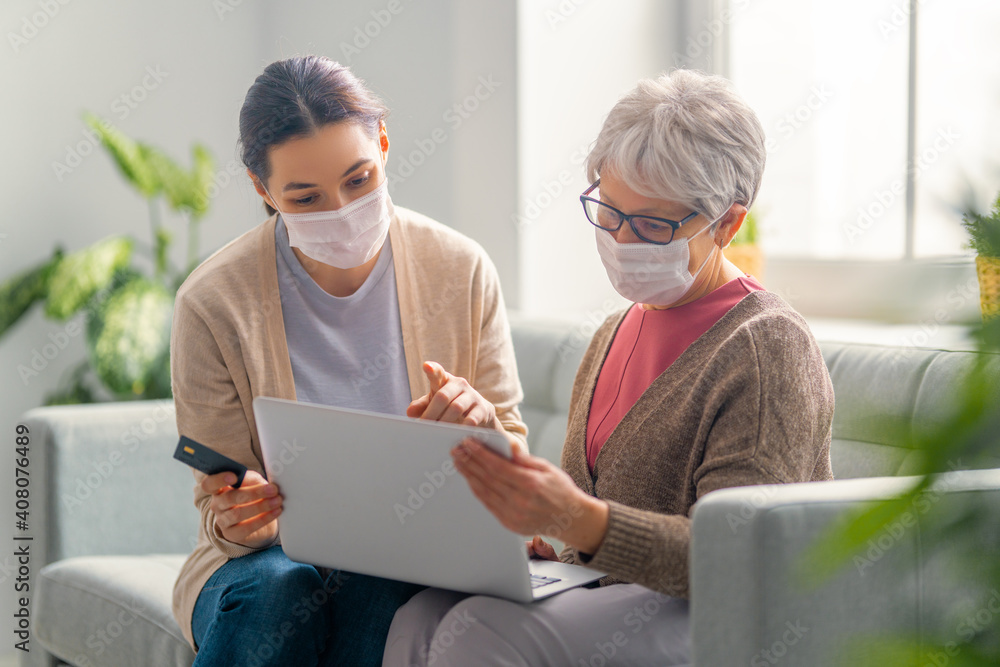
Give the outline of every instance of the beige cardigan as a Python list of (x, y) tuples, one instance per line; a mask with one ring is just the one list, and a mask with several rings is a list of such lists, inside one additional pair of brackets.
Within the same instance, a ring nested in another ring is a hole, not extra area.
[[(276, 215), (214, 253), (192, 272), (177, 293), (171, 337), (171, 373), (178, 431), (217, 450), (263, 474), (262, 457), (252, 410), (252, 398), (261, 395), (295, 400), (295, 389), (284, 330), (277, 276), (274, 234)], [(502, 426), (523, 441), (527, 433), (517, 407), (522, 397), (504, 304), (495, 268), (481, 247), (463, 235), (412, 211), (397, 206), (390, 226), (405, 359), (412, 398), (425, 394), (430, 386), (420, 365), (426, 360), (438, 361), (450, 372), (465, 378), (495, 407)], [(193, 500), (201, 515), (198, 542), (182, 568), (173, 591), (173, 613), (187, 641), (194, 646), (190, 622), (197, 597), (210, 576), (227, 561), (258, 550), (226, 541), (216, 527), (209, 507), (211, 498), (195, 483)], [(197, 483), (205, 476), (193, 473)]]
[(610, 316), (594, 335), (576, 376), (561, 464), (581, 489), (609, 503), (608, 531), (595, 554), (587, 556), (567, 546), (559, 558), (607, 572), (600, 585), (632, 581), (671, 596), (689, 597), (690, 512), (696, 501), (711, 491), (726, 487), (833, 479), (829, 454), (834, 400), (832, 384), (820, 350), (804, 320), (779, 297), (763, 290), (747, 295), (668, 367), (638, 399), (601, 448), (591, 476), (586, 459), (586, 430), (592, 396), (602, 365), (626, 312)]

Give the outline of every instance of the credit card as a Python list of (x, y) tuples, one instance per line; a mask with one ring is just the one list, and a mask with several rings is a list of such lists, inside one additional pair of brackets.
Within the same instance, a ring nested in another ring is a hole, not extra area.
[(208, 475), (216, 474), (222, 472), (231, 472), (237, 475), (237, 482), (231, 486), (238, 488), (241, 484), (247, 471), (245, 466), (230, 458), (208, 447), (185, 436), (181, 436), (174, 453), (174, 458)]

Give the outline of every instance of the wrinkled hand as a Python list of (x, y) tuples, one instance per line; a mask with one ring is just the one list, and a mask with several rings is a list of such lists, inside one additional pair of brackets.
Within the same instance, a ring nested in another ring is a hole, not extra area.
[(520, 534), (546, 535), (562, 541), (586, 553), (595, 553), (607, 530), (608, 506), (606, 502), (590, 496), (580, 489), (566, 472), (545, 459), (527, 454), (514, 447), (511, 459), (505, 459), (474, 439), (466, 438), (451, 451), (456, 468), (468, 482), (474, 494), (507, 529)]
[(526, 542), (529, 558), (534, 558), (552, 561), (561, 562), (553, 547), (549, 544), (542, 540), (541, 536), (535, 535), (532, 540)]
[(236, 475), (228, 471), (206, 476), (200, 484), (203, 491), (212, 495), (210, 507), (215, 517), (215, 523), (225, 540), (253, 548), (258, 548), (269, 544), (276, 536), (278, 529), (276, 519), (282, 511), (282, 498), (276, 485), (268, 483), (257, 471), (248, 470), (239, 489), (230, 486), (236, 482)]
[(425, 361), (422, 367), (430, 382), (430, 392), (412, 402), (405, 413), (410, 417), (491, 428), (503, 431), (497, 419), (494, 406), (477, 392), (466, 379), (450, 374), (437, 362)]

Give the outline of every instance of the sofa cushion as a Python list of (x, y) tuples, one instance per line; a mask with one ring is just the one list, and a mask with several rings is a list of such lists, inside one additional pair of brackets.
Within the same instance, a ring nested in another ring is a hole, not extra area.
[(34, 637), (51, 653), (75, 665), (126, 666), (140, 664), (149, 667), (189, 667), (194, 659), (194, 653), (183, 637), (171, 611), (173, 584), (187, 555), (181, 554), (155, 554), (140, 556), (90, 556), (70, 558), (46, 566), (40, 570), (34, 604)]

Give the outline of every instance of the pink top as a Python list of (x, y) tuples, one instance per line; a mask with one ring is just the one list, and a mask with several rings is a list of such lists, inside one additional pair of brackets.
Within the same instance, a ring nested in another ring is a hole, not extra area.
[(629, 309), (614, 338), (596, 383), (587, 425), (587, 461), (591, 474), (599, 451), (621, 420), (655, 379), (659, 376), (697, 339), (707, 331), (747, 294), (765, 289), (756, 279), (746, 274), (729, 282), (697, 300), (678, 307), (661, 310), (643, 310), (637, 304)]

